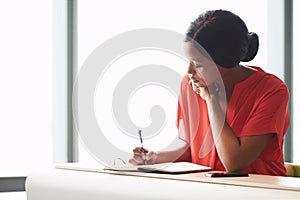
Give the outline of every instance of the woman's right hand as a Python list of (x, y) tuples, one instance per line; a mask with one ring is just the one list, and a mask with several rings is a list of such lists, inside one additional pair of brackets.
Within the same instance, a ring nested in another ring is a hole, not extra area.
[(130, 163), (134, 165), (154, 164), (157, 163), (157, 159), (158, 155), (156, 152), (150, 151), (149, 153), (149, 150), (144, 148), (144, 152), (142, 152), (142, 148), (141, 147), (137, 147), (133, 149), (133, 157), (129, 160), (129, 164)]

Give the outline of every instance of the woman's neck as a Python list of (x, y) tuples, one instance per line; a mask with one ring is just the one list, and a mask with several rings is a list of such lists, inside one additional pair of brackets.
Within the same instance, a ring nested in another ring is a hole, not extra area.
[(245, 80), (258, 70), (245, 66), (241, 65), (237, 65), (236, 67), (231, 68), (227, 68), (219, 67), (219, 69), (224, 85), (226, 93), (227, 101), (229, 102), (230, 99), (233, 92), (234, 88), (236, 84)]

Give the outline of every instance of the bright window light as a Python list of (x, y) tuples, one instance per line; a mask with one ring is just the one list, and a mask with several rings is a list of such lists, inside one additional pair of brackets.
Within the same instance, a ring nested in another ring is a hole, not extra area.
[(51, 139), (52, 103), (52, 58), (51, 54), (52, 50), (52, 0), (15, 0), (13, 1), (0, 1), (0, 25), (1, 29), (0, 40), (0, 55), (1, 53), (0, 65), (1, 70), (0, 77), (0, 89), (1, 93), (0, 108), (0, 157), (1, 161), (0, 170), (0, 176), (25, 176), (34, 169), (52, 163), (52, 143)]

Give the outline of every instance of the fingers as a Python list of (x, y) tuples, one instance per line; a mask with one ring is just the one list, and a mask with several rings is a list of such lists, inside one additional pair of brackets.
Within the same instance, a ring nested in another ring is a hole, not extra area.
[(128, 162), (133, 165), (138, 165), (143, 164), (141, 163), (137, 160), (133, 158), (131, 158)]
[(214, 83), (215, 91), (218, 92), (219, 92), (220, 88), (219, 90), (219, 86), (218, 82), (216, 82)]
[(193, 89), (195, 93), (199, 94), (200, 92), (200, 87), (197, 87), (194, 83), (193, 85)]
[(140, 165), (145, 163), (146, 157), (145, 153), (146, 153), (150, 150), (146, 149), (144, 149), (144, 153), (145, 152), (144, 154), (141, 147), (137, 147), (133, 149), (133, 156), (128, 162), (131, 164), (136, 165)]
[(133, 156), (128, 162), (134, 165), (148, 164), (153, 164), (155, 163), (157, 158), (157, 154), (155, 152), (151, 151), (150, 150), (150, 153), (148, 149), (144, 149), (146, 153), (146, 155), (143, 153), (142, 152), (141, 147), (136, 147), (133, 151)]
[(209, 85), (205, 87), (200, 86), (196, 83), (192, 83), (192, 87), (195, 93), (199, 95), (200, 95), (201, 98), (205, 100), (209, 100), (207, 99), (210, 98), (211, 95), (217, 95), (219, 91), (219, 87), (217, 83), (214, 83)]
[(219, 83), (217, 82), (211, 83), (213, 84), (208, 85), (205, 87), (201, 86), (197, 83), (194, 83), (191, 79), (189, 82), (189, 85), (190, 83), (195, 93), (200, 94), (201, 90), (202, 92), (204, 87), (207, 91), (208, 91), (213, 94), (218, 93), (220, 89), (219, 88)]
[(199, 86), (196, 84), (191, 80), (189, 81), (189, 85), (190, 83), (195, 93), (199, 94), (200, 90)]
[[(142, 147), (137, 147), (133, 149), (133, 153), (136, 154), (143, 154)], [(144, 148), (143, 148), (146, 153), (150, 152), (149, 151), (148, 149)]]
[(201, 93), (200, 92), (200, 88), (201, 88), (198, 83), (194, 83), (191, 79), (190, 82), (188, 83), (190, 83), (192, 87), (194, 92), (197, 94)]
[(128, 162), (134, 165), (141, 165), (145, 164), (146, 158), (146, 157), (144, 154), (143, 156), (139, 155), (134, 155)]

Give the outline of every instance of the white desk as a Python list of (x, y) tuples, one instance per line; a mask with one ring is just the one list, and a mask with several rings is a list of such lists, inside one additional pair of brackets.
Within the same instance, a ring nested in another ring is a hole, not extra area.
[[(27, 177), (26, 184), (27, 200), (95, 200), (106, 199), (110, 200), (119, 199), (130, 199), (147, 200), (154, 199), (158, 200), (163, 199), (167, 200), (180, 199), (188, 200), (191, 199), (281, 199), (300, 199), (300, 179), (296, 178), (265, 176), (254, 175), (249, 177), (225, 178), (208, 178), (203, 176), (203, 173), (198, 173), (186, 175), (168, 175), (164, 178), (139, 177), (136, 175), (151, 176), (153, 174), (137, 173), (128, 173), (128, 175), (121, 175), (105, 173), (90, 172), (56, 169), (49, 169), (41, 171), (36, 171), (32, 173)], [(250, 182), (254, 182), (258, 187), (247, 186)], [(191, 181), (179, 180), (171, 180), (175, 178), (182, 179), (186, 178)], [(270, 189), (270, 184), (274, 182), (275, 189)], [(161, 176), (159, 173), (153, 176)], [(238, 186), (239, 183), (245, 186)]]

